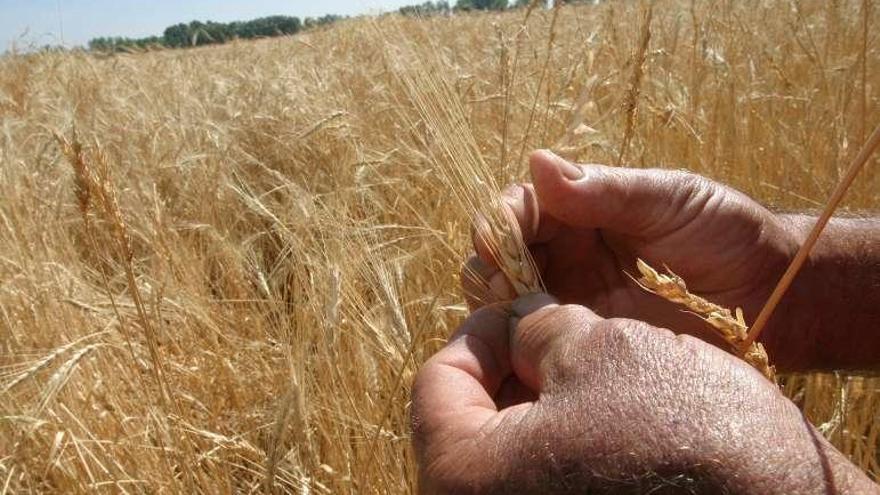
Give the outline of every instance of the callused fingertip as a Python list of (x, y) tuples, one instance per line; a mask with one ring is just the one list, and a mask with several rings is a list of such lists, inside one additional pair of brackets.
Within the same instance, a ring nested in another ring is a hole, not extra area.
[(511, 308), (514, 314), (520, 318), (524, 317), (547, 306), (554, 305), (558, 305), (559, 301), (554, 297), (546, 293), (541, 292), (528, 294), (522, 296), (513, 301)]

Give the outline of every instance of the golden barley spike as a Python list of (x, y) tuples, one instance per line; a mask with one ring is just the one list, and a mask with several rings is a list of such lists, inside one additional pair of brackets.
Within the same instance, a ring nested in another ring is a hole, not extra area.
[(730, 347), (733, 352), (763, 374), (771, 381), (776, 382), (775, 371), (763, 346), (753, 342), (745, 345), (748, 330), (741, 309), (737, 307), (734, 312), (689, 292), (683, 279), (667, 268), (667, 274), (660, 273), (642, 260), (637, 259), (637, 268), (642, 276), (635, 281), (644, 289), (677, 304), (683, 306), (710, 325)]

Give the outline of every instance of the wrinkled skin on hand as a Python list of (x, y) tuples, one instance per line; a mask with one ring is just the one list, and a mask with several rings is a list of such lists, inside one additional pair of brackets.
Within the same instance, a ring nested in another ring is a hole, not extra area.
[[(751, 321), (799, 246), (800, 226), (788, 224), (739, 192), (686, 172), (574, 165), (543, 151), (531, 156), (532, 183), (510, 188), (505, 194), (549, 291), (564, 304), (542, 293), (503, 304), (514, 296), (478, 234), (474, 240), (477, 254), (468, 261), (463, 281), (470, 306), (475, 310), (441, 351), (427, 362), (417, 376), (412, 393), (413, 440), (420, 471), (420, 487), (424, 493), (838, 493), (878, 493), (878, 487), (826, 442), (776, 387), (743, 362), (708, 342), (717, 342), (702, 321), (638, 287), (626, 274), (639, 256), (655, 266), (666, 265), (685, 279), (692, 291), (730, 308), (741, 306)], [(880, 257), (866, 247), (875, 234), (870, 225), (840, 225), (836, 232), (840, 240), (826, 244), (795, 304), (777, 311), (762, 337), (775, 364), (784, 370), (815, 365), (872, 363), (871, 346), (854, 353), (845, 335), (864, 336), (844, 326), (829, 334), (827, 317), (815, 330), (844, 344), (834, 347), (786, 332), (803, 329), (803, 309), (814, 307), (816, 293), (828, 302), (828, 291), (815, 291), (816, 280), (827, 280), (828, 273), (848, 266), (847, 278)], [(862, 313), (870, 317), (872, 304), (863, 303)], [(678, 336), (660, 326), (700, 337)], [(854, 264), (853, 252), (866, 262)]]
[[(586, 305), (604, 317), (627, 317), (689, 333), (714, 343), (721, 344), (702, 321), (638, 287), (627, 274), (636, 274), (635, 259), (640, 257), (655, 267), (667, 266), (686, 281), (692, 291), (728, 308), (743, 307), (747, 321), (753, 320), (798, 247), (798, 241), (771, 212), (742, 193), (688, 172), (653, 169), (631, 169), (592, 165), (574, 165), (549, 152), (539, 151), (531, 156), (530, 165), (533, 183), (513, 186), (505, 192), (506, 200), (514, 213), (549, 291), (563, 302)], [(478, 235), (475, 239), (476, 255), (468, 261), (463, 281), (472, 308), (496, 301), (512, 299), (513, 294)], [(769, 348), (773, 360), (785, 369), (789, 361), (786, 348)], [(488, 279), (493, 290), (487, 291), (474, 278)], [(767, 331), (768, 341), (774, 330), (772, 322)]]
[(755, 370), (733, 356), (702, 341), (629, 319), (604, 319), (583, 306), (557, 304), (551, 297), (540, 294), (521, 298), (509, 306), (494, 305), (480, 309), (465, 321), (446, 346), (426, 363), (417, 376), (412, 395), (413, 438), (420, 469), (421, 490), (425, 493), (584, 493), (594, 489), (601, 492), (661, 493), (691, 490), (708, 493), (816, 493), (857, 488), (871, 491), (872, 484), (806, 423), (797, 408)]

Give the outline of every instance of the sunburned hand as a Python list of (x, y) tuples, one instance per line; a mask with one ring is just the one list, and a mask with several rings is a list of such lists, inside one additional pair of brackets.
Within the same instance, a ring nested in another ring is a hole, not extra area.
[[(665, 265), (684, 279), (692, 291), (726, 307), (743, 307), (748, 322), (753, 320), (798, 247), (797, 241), (771, 212), (739, 192), (693, 174), (677, 171), (616, 168), (599, 165), (574, 165), (547, 151), (534, 152), (530, 161), (533, 183), (509, 188), (505, 197), (518, 221), (549, 292), (564, 302), (587, 305), (604, 317), (630, 317), (713, 341), (704, 322), (638, 287), (626, 273), (634, 274), (637, 257), (660, 269)], [(512, 292), (478, 235), (474, 236), (478, 255), (469, 259), (463, 282), (472, 307), (512, 297)], [(784, 369), (790, 360), (770, 345), (771, 358)], [(477, 283), (474, 276), (490, 280), (491, 292)]]
[(444, 349), (431, 358), (418, 373), (412, 394), (413, 435), (423, 493), (591, 493), (608, 491), (634, 493), (702, 492), (711, 493), (869, 493), (877, 488), (819, 435), (783, 395), (759, 373), (732, 356), (697, 339), (662, 330), (634, 320), (601, 318), (584, 306), (559, 306), (548, 296), (539, 294), (516, 300), (511, 307), (490, 306), (480, 309), (465, 321)]

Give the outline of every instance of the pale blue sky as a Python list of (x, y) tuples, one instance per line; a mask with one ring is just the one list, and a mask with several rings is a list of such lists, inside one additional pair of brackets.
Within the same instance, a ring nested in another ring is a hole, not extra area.
[(294, 15), (300, 17), (334, 14), (352, 15), (393, 10), (403, 5), (421, 3), (421, 0), (242, 0), (160, 0), (146, 1), (124, 0), (0, 0), (0, 52), (9, 47), (12, 41), (23, 48), (29, 45), (61, 44), (61, 26), (65, 46), (83, 45), (91, 38), (102, 36), (138, 37), (161, 34), (165, 27), (180, 22), (188, 22), (195, 19), (223, 22), (248, 19), (270, 15)]

